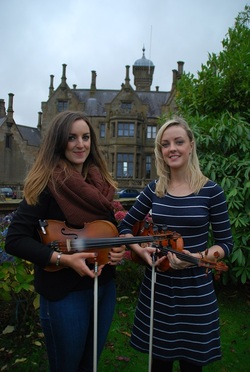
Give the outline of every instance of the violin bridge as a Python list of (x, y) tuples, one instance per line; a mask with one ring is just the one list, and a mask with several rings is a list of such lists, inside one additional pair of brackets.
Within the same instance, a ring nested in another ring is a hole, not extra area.
[(66, 239), (66, 248), (69, 253), (71, 250), (71, 243), (70, 239)]

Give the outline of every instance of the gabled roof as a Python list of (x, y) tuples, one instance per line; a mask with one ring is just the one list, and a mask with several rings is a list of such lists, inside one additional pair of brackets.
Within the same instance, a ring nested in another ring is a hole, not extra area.
[(92, 95), (90, 90), (88, 89), (77, 89), (72, 91), (74, 92), (80, 102), (84, 102), (85, 104), (85, 111), (87, 115), (92, 116), (106, 116), (105, 105), (106, 104), (110, 103), (116, 96), (119, 92), (119, 90), (96, 90), (94, 94), (95, 95)]
[(33, 146), (39, 147), (41, 142), (41, 136), (40, 131), (36, 128), (26, 126), (17, 124), (16, 126), (22, 138), (22, 139), (27, 141), (28, 145)]
[(161, 109), (164, 104), (166, 104), (167, 101), (170, 95), (170, 92), (159, 92), (153, 91), (155, 92), (148, 91), (150, 92), (145, 91), (142, 92), (136, 92), (139, 97), (139, 98), (143, 104), (147, 104), (148, 108), (147, 117), (159, 117), (162, 113)]
[[(79, 101), (85, 103), (85, 111), (86, 115), (93, 116), (106, 116), (105, 105), (111, 103), (120, 92), (120, 90), (96, 90), (93, 95), (89, 89), (76, 89), (72, 90), (77, 97)], [(134, 91), (134, 94), (137, 95), (141, 102), (148, 105), (148, 110), (147, 117), (157, 117), (161, 115), (161, 108), (167, 101), (170, 95), (170, 92), (144, 91)]]

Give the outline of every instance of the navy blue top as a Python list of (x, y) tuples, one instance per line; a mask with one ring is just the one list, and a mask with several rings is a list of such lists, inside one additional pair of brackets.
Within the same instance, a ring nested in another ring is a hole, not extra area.
[[(154, 307), (153, 357), (160, 359), (171, 361), (182, 359), (198, 365), (205, 365), (221, 358), (219, 326), (219, 317), (217, 301), (214, 289), (212, 271), (201, 267), (192, 266), (181, 270), (174, 270), (170, 269), (164, 272), (156, 272)], [(222, 188), (213, 182), (209, 180), (197, 195), (193, 194), (179, 197), (167, 194), (162, 198), (157, 197), (155, 193), (156, 180), (146, 187), (119, 227), (120, 234), (131, 233), (135, 221), (141, 221), (151, 210), (153, 223), (159, 226), (167, 226), (168, 230), (175, 231), (181, 235), (184, 241), (184, 249), (188, 250), (193, 253), (202, 252), (209, 247), (208, 239), (210, 226), (212, 230), (213, 240), (211, 245), (215, 244), (220, 246), (224, 251), (226, 257), (232, 251), (233, 243), (226, 201)], [(130, 344), (137, 350), (148, 353), (149, 347), (151, 296), (151, 267), (146, 267), (145, 274), (141, 287)]]

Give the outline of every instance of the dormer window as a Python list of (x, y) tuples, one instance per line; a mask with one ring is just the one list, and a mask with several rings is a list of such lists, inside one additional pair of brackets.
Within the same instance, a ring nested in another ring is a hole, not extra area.
[(63, 100), (59, 100), (57, 103), (57, 111), (60, 112), (68, 110), (68, 101)]
[(121, 105), (121, 109), (130, 111), (132, 108), (132, 102), (122, 102)]

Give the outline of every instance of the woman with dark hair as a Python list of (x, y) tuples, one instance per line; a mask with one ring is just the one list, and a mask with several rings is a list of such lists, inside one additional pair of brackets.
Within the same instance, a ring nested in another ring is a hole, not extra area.
[(81, 229), (87, 224), (97, 220), (103, 220), (115, 223), (112, 203), (116, 186), (108, 171), (103, 155), (99, 149), (94, 131), (88, 119), (80, 112), (65, 111), (57, 115), (49, 126), (37, 158), (25, 181), (24, 190), (24, 199), (20, 204), (8, 231), (5, 248), (8, 253), (34, 263), (35, 267), (35, 289), (40, 295), (40, 319), (45, 338), (50, 368), (50, 372), (86, 371), (93, 372), (93, 332), (94, 278), (98, 275), (98, 315), (97, 360), (100, 357), (111, 323), (115, 305), (115, 265), (120, 262), (123, 256), (124, 247), (109, 249), (109, 262), (99, 265), (98, 269), (93, 267), (94, 260), (99, 260), (95, 252), (82, 252), (70, 254), (55, 251), (49, 244), (45, 244), (40, 238), (39, 228), (46, 229), (46, 223), (39, 225), (39, 221), (47, 221), (49, 226), (51, 220), (61, 221), (72, 228)]
[[(220, 186), (206, 177), (200, 170), (193, 133), (186, 122), (180, 118), (175, 118), (162, 125), (157, 134), (155, 144), (156, 167), (158, 179), (152, 182), (146, 187), (125, 217), (119, 228), (120, 233), (128, 237), (132, 234), (134, 226), (138, 221), (142, 221), (151, 209), (153, 223), (160, 229), (167, 229), (180, 235), (184, 243), (183, 256), (170, 252), (156, 260), (156, 275), (154, 292), (153, 335), (151, 339), (151, 316), (150, 309), (152, 270), (152, 254), (156, 249), (151, 247), (143, 248), (139, 244), (130, 245), (134, 252), (146, 261), (147, 265), (139, 296), (131, 339), (131, 344), (136, 350), (146, 353), (152, 348), (152, 372), (172, 371), (174, 361), (179, 361), (181, 372), (202, 372), (202, 367), (221, 358), (218, 305), (214, 288), (212, 270), (196, 265), (197, 260), (203, 260), (214, 261), (217, 254), (222, 258), (230, 254), (233, 245), (226, 201), (223, 191)], [(209, 231), (211, 225), (213, 244), (209, 246)], [(169, 269), (164, 270), (164, 260), (168, 260)]]

